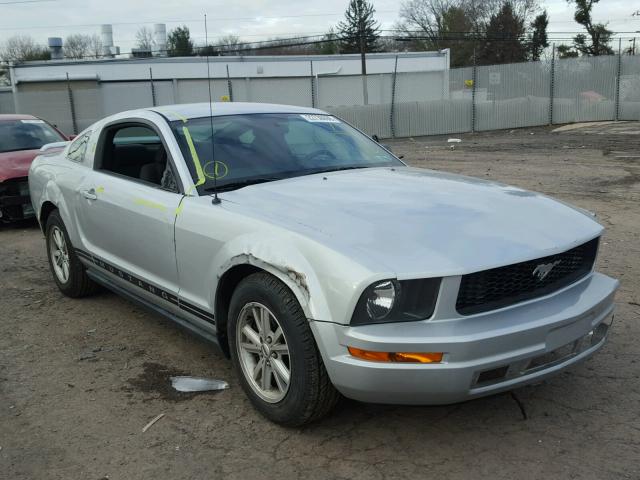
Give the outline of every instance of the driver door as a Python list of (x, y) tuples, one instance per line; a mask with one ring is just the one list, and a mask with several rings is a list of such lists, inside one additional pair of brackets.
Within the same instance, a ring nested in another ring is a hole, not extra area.
[(88, 175), (77, 192), (77, 204), (79, 208), (79, 229), (83, 244), (97, 267), (115, 283), (172, 311), (177, 311), (178, 279), (175, 254), (174, 227), (176, 212), (183, 196), (175, 182), (166, 182), (166, 177), (175, 176), (175, 169), (162, 137), (150, 122), (123, 121), (105, 127), (98, 141), (93, 171)]

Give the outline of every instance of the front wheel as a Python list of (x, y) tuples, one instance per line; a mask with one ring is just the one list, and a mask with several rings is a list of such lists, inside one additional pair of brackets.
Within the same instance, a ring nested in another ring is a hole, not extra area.
[(329, 379), (306, 318), (297, 300), (288, 287), (274, 277), (266, 273), (257, 273), (248, 277), (240, 283), (233, 295), (230, 306), (228, 331), (232, 360), (241, 382), (243, 389), (253, 404), (264, 416), (277, 423), (289, 426), (297, 426), (311, 422), (327, 414), (334, 406), (339, 396)]

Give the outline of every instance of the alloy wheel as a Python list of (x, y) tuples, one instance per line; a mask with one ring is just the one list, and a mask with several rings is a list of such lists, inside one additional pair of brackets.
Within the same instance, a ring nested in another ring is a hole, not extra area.
[(64, 234), (58, 226), (52, 226), (49, 239), (50, 253), (52, 263), (52, 267), (56, 276), (61, 283), (65, 284), (69, 280), (70, 264), (69, 253)]
[(239, 360), (243, 373), (252, 389), (260, 398), (270, 403), (276, 403), (282, 400), (288, 392), (291, 375), (291, 366), (289, 350), (285, 336), (281, 326), (274, 314), (265, 306), (256, 302), (250, 302), (243, 307), (239, 314), (236, 329), (236, 343)]

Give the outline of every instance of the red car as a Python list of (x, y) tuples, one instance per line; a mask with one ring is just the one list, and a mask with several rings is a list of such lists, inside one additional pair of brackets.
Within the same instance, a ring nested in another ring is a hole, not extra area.
[(30, 115), (19, 115), (0, 115), (0, 222), (12, 221), (32, 217), (34, 214), (29, 197), (28, 178), (28, 172), (32, 161), (39, 153), (40, 148), (45, 144), (70, 140), (69, 138), (48, 122)]

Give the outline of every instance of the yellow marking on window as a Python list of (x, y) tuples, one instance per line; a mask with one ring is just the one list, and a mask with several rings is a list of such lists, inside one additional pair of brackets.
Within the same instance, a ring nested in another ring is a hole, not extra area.
[(165, 211), (168, 209), (165, 205), (141, 198), (134, 198), (134, 202), (135, 204), (151, 208), (157, 209), (161, 211)]
[[(212, 161), (205, 164), (203, 168), (204, 174), (206, 178), (213, 179), (219, 179), (223, 178), (227, 175), (229, 171), (228, 166), (224, 162), (220, 161)], [(212, 164), (214, 164), (214, 173), (207, 173), (207, 169), (211, 167)]]
[(194, 186), (195, 187), (199, 186), (205, 183), (206, 180), (203, 169), (201, 164), (190, 133), (187, 127), (183, 125), (183, 132), (185, 136), (196, 170), (198, 181)]
[(96, 188), (96, 193), (103, 193), (105, 190), (106, 189), (102, 186), (100, 186)]
[(181, 115), (174, 111), (168, 109), (162, 108), (161, 107), (160, 111), (164, 111), (175, 116), (176, 117), (184, 123), (188, 123), (188, 119), (182, 115)]

